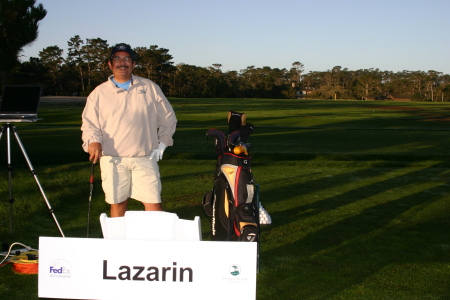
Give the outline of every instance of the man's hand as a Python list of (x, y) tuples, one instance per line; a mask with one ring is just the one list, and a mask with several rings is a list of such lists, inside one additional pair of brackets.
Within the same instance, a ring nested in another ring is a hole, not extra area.
[(150, 159), (156, 159), (156, 161), (158, 161), (162, 159), (164, 151), (165, 150), (167, 146), (164, 143), (160, 142), (159, 141), (159, 145), (158, 149), (156, 149), (152, 150), (152, 152), (150, 156)]
[(102, 144), (97, 142), (93, 142), (95, 143), (90, 143), (88, 147), (89, 159), (91, 162), (95, 164), (101, 158), (102, 154)]

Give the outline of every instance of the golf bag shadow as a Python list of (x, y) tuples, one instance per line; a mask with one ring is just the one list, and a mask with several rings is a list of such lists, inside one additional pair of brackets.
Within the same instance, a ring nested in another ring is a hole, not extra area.
[(249, 145), (244, 143), (241, 139), (243, 135), (243, 131), (236, 131), (232, 133), (226, 138), (224, 132), (216, 129), (209, 129), (206, 134), (207, 138), (211, 137), (215, 139), (217, 161), (214, 176), (214, 184), (212, 190), (204, 194), (203, 199), (203, 206), (206, 213), (211, 219), (211, 240), (216, 241), (235, 241), (258, 242), (260, 233), (259, 222), (259, 194), (259, 186), (256, 185), (251, 169), (251, 157), (248, 153), (247, 149)]

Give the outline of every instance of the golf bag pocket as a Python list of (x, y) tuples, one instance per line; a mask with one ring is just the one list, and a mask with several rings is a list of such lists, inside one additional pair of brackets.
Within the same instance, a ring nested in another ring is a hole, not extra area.
[(213, 213), (213, 196), (214, 191), (212, 190), (210, 191), (209, 191), (203, 195), (203, 202), (202, 200), (204, 210), (208, 217), (212, 217)]
[(255, 207), (252, 202), (241, 204), (235, 209), (235, 233), (237, 240), (242, 241), (248, 241), (250, 242), (259, 240), (259, 233), (258, 226), (256, 220), (257, 220), (256, 211)]
[(246, 225), (248, 226), (244, 226), (241, 230), (241, 233), (239, 239), (239, 241), (250, 242), (255, 242), (259, 241), (259, 231), (257, 226), (253, 225)]
[(212, 241), (227, 241), (232, 240), (233, 233), (234, 207), (232, 206), (232, 202), (233, 197), (230, 192), (229, 187), (222, 173), (216, 181), (215, 181), (212, 198), (212, 205), (211, 236)]

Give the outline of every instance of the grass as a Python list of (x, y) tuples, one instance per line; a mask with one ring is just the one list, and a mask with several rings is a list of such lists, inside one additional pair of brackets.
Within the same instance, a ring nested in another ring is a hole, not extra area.
[[(206, 129), (215, 128), (227, 131), (226, 112), (230, 109), (247, 113), (249, 122), (255, 124), (255, 131), (251, 137), (252, 170), (261, 188), (261, 202), (273, 219), (273, 224), (262, 227), (260, 270), (258, 276), (257, 299), (450, 299), (450, 210), (449, 187), (450, 104), (405, 102), (224, 99), (170, 99), (179, 120), (174, 146), (167, 149), (160, 164), (163, 186), (164, 208), (188, 220), (201, 215), (204, 240), (208, 240), (210, 221), (202, 211), (201, 196), (212, 187), (215, 160), (213, 140), (205, 138)], [(64, 232), (68, 237), (86, 237), (89, 185), (89, 163), (81, 148), (79, 117), (83, 107), (75, 104), (44, 104), (39, 112), (43, 120), (35, 124), (17, 124), (18, 132)], [(9, 212), (5, 141), (3, 135), (0, 147), (0, 164), (6, 167), (0, 174), (0, 232), (0, 242), (21, 242), (37, 248), (39, 236), (60, 236), (24, 159), (13, 138), (12, 147), (14, 205), (14, 232), (9, 234)], [(0, 267), (0, 299), (37, 299), (37, 275), (15, 275), (8, 266)], [(99, 170), (97, 168), (92, 210), (91, 237), (102, 237), (97, 215), (109, 209), (102, 199)], [(139, 203), (132, 202), (131, 209), (141, 210)]]

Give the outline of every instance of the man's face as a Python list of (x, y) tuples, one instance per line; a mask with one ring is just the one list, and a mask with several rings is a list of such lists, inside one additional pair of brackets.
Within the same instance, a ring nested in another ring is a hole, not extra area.
[(135, 66), (135, 62), (132, 61), (130, 55), (126, 52), (121, 51), (115, 53), (113, 59), (108, 62), (108, 64), (112, 71), (114, 76), (115, 80), (119, 80), (123, 82), (127, 81), (132, 78), (131, 77), (133, 70)]

